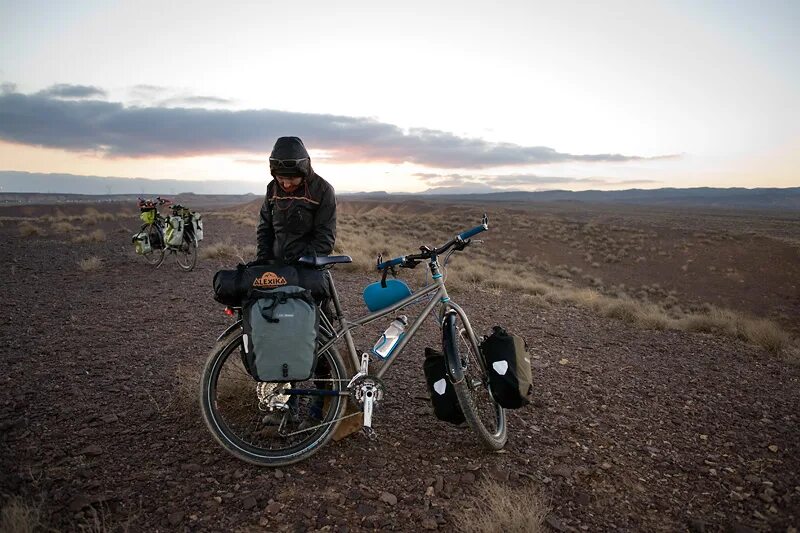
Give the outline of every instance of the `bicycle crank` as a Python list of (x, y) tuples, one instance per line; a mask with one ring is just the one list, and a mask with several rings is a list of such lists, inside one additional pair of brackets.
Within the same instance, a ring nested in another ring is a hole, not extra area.
[(383, 399), (385, 388), (383, 383), (379, 378), (372, 376), (360, 376), (354, 380), (350, 387), (351, 396), (355, 401), (357, 405), (364, 415), (363, 420), (364, 432), (370, 439), (374, 439), (376, 435), (372, 427), (372, 419), (373, 413), (379, 403)]

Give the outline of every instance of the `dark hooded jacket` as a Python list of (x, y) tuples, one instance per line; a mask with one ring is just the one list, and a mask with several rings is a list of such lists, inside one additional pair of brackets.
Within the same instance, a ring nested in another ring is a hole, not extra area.
[[(274, 179), (268, 184), (266, 196), (260, 212), (260, 219), (257, 231), (257, 260), (279, 259), (288, 262), (295, 262), (299, 256), (329, 255), (333, 249), (336, 231), (336, 201), (333, 187), (314, 172), (309, 163), (307, 176), (296, 190), (290, 193), (283, 190)], [(277, 142), (270, 157), (282, 159), (300, 159), (309, 157), (301, 140), (296, 137), (281, 137)]]

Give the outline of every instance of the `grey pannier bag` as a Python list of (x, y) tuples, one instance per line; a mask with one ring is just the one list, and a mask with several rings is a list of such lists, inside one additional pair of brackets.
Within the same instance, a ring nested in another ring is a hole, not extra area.
[(311, 377), (314, 367), (319, 316), (311, 291), (292, 285), (286, 285), (267, 290), (252, 290), (243, 310), (243, 360), (248, 371), (255, 380), (267, 382), (279, 382), (302, 381)]

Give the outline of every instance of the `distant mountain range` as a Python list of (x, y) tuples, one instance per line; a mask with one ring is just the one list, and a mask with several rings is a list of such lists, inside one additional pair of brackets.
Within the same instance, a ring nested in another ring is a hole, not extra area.
[(211, 181), (164, 179), (130, 178), (91, 176), (64, 174), (33, 173), (17, 171), (0, 171), (0, 193), (57, 193), (103, 195), (176, 195), (182, 193), (209, 194), (264, 194), (267, 181), (259, 182), (235, 181)]
[[(700, 207), (800, 210), (800, 187), (784, 188), (719, 188), (699, 187), (689, 188), (634, 189), (610, 191), (591, 190), (578, 192), (562, 190), (527, 192), (523, 191), (494, 192), (482, 189), (433, 188), (421, 193), (391, 193), (383, 192), (337, 193), (343, 198), (387, 199), (420, 198), (477, 202), (512, 202), (516, 203), (545, 202), (623, 203), (628, 204)], [(117, 195), (176, 195), (182, 193), (210, 195), (225, 195), (264, 194), (266, 182), (181, 180), (84, 176), (68, 174), (46, 174), (15, 171), (0, 171), (0, 193), (46, 193), (108, 196)]]
[[(586, 191), (568, 191), (564, 190), (542, 191), (517, 191), (473, 193), (455, 193), (439, 188), (412, 196), (433, 199), (478, 202), (504, 202), (511, 203), (556, 202), (615, 203), (649, 205), (763, 209), (800, 210), (800, 187), (786, 188), (721, 188), (700, 187), (690, 188), (633, 189), (609, 191), (592, 190)], [(376, 193), (357, 193), (344, 196), (354, 198), (389, 199), (398, 195), (383, 192)]]

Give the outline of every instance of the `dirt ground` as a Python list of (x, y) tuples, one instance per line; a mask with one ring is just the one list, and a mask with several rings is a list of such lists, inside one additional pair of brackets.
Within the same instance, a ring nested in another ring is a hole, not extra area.
[[(493, 291), (454, 292), (480, 332), (498, 323), (527, 338), (533, 358), (536, 391), (533, 404), (509, 414), (509, 443), (499, 454), (482, 451), (468, 428), (450, 426), (433, 418), (426, 396), (422, 365), (424, 346), (439, 343), (434, 322), (428, 323), (385, 377), (388, 393), (376, 416), (377, 442), (358, 434), (328, 446), (305, 462), (278, 470), (254, 467), (230, 457), (212, 440), (201, 420), (195, 402), (197, 377), (210, 347), (230, 322), (212, 298), (211, 275), (236, 261), (200, 260), (194, 272), (181, 272), (170, 257), (157, 271), (134, 256), (129, 239), (137, 220), (109, 222), (104, 242), (72, 244), (66, 236), (21, 237), (16, 223), (5, 219), (0, 226), (3, 307), (0, 325), (0, 494), (5, 501), (13, 495), (41, 508), (44, 522), (56, 530), (207, 531), (333, 531), (451, 529), (455, 514), (470, 511), (465, 502), (485, 476), (500, 481), (512, 491), (531, 485), (541, 488), (551, 509), (546, 524), (557, 531), (787, 531), (800, 524), (800, 370), (751, 345), (703, 334), (636, 329), (571, 306), (529, 307), (515, 294)], [(254, 229), (207, 216), (204, 247), (222, 239), (253, 244)], [(360, 291), (374, 276), (339, 271), (336, 278), (347, 312), (363, 314)], [(485, 237), (487, 248), (515, 237), (513, 232), (491, 231)], [(77, 261), (92, 255), (101, 259), (99, 270), (82, 272)], [(363, 351), (378, 335), (383, 324), (357, 337)], [(451, 264), (469, 261), (469, 249)]]

